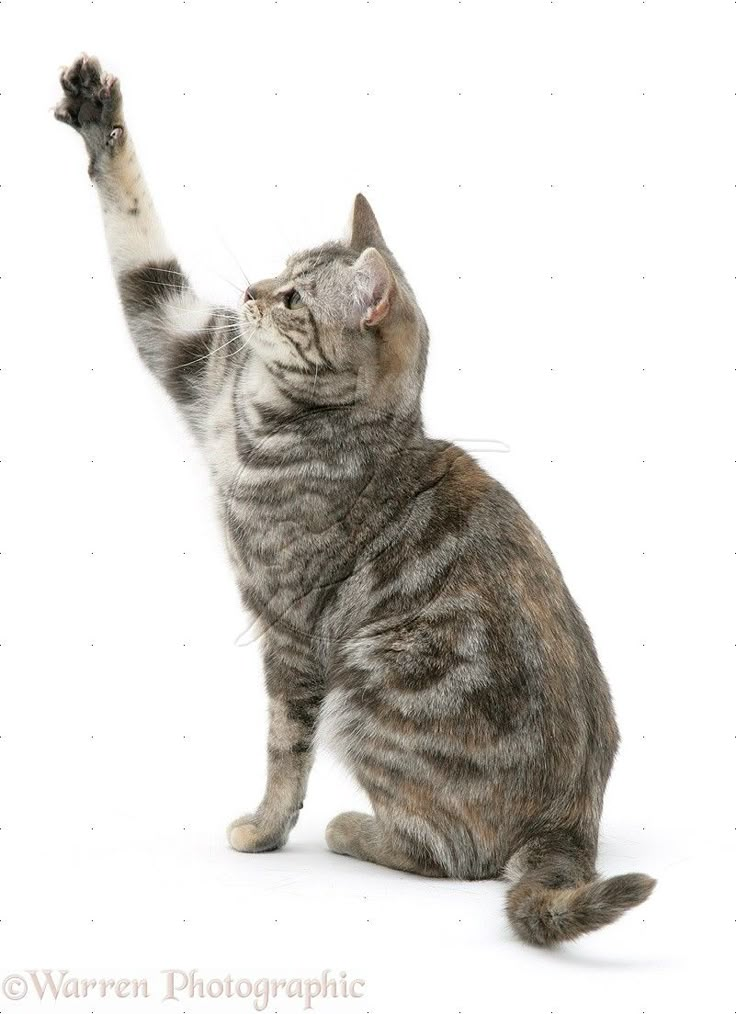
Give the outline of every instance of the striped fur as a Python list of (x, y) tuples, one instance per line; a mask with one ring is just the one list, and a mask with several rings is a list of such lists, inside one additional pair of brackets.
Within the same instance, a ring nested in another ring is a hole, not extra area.
[(229, 841), (239, 851), (262, 851), (283, 846), (303, 804), (317, 737), (336, 750), (370, 798), (374, 815), (342, 813), (327, 828), (327, 844), (336, 852), (427, 876), (509, 879), (508, 913), (516, 932), (531, 943), (551, 944), (605, 924), (647, 896), (654, 881), (641, 875), (597, 881), (595, 859), (603, 794), (619, 740), (610, 695), (588, 630), (544, 541), (514, 498), (457, 446), (425, 436), (419, 407), (429, 337), (422, 313), (364, 198), (356, 198), (351, 238), (292, 256), (280, 275), (251, 287), (236, 310), (212, 308), (196, 296), (164, 237), (124, 123), (119, 85), (85, 56), (61, 76), (64, 96), (56, 115), (79, 131), (86, 142), (125, 315), (142, 358), (180, 407), (201, 443), (212, 472), (222, 525), (244, 605), (259, 623), (270, 708), (267, 787), (261, 805), (229, 826)]

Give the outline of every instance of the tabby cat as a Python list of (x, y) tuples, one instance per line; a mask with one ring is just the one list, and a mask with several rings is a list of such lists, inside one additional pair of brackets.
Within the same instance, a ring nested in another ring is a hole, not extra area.
[(260, 806), (228, 827), (229, 845), (246, 853), (283, 847), (302, 807), (317, 739), (334, 746), (372, 803), (373, 814), (342, 812), (326, 828), (327, 845), (336, 853), (425, 876), (508, 880), (507, 914), (516, 933), (526, 941), (546, 946), (603, 926), (648, 897), (656, 881), (641, 873), (598, 879), (595, 867), (600, 807), (619, 739), (610, 696), (590, 635), (544, 540), (514, 498), (459, 447), (424, 435), (420, 407), (429, 333), (422, 312), (363, 195), (355, 198), (351, 238), (294, 254), (279, 276), (248, 286), (237, 308), (213, 308), (196, 295), (165, 239), (123, 118), (119, 82), (84, 55), (60, 76), (64, 95), (54, 114), (80, 132), (86, 144), (124, 313), (141, 357), (180, 407), (203, 448), (214, 478), (219, 512), (244, 605), (259, 623), (270, 712), (267, 785)]

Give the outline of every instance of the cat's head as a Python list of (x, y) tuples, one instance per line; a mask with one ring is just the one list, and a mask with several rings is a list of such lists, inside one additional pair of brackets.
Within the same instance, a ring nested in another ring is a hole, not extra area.
[(426, 325), (411, 289), (386, 243), (368, 201), (360, 194), (355, 198), (350, 239), (344, 242), (333, 242), (291, 256), (279, 276), (248, 286), (241, 308), (243, 330), (250, 346), (287, 398), (292, 390), (297, 401), (321, 404), (352, 401), (392, 411), (412, 408), (418, 401), (424, 374), (428, 336)]

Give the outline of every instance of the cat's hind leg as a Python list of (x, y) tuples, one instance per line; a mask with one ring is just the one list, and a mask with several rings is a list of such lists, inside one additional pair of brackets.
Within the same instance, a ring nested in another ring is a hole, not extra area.
[(328, 848), (333, 852), (398, 870), (427, 876), (442, 877), (447, 874), (428, 858), (412, 854), (410, 843), (400, 841), (398, 836), (375, 817), (357, 812), (345, 812), (334, 818), (327, 826), (326, 837)]

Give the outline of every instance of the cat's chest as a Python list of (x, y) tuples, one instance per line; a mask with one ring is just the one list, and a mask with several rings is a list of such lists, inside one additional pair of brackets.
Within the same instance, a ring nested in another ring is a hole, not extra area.
[(295, 581), (312, 579), (324, 549), (321, 524), (329, 494), (327, 486), (312, 475), (304, 457), (309, 455), (284, 433), (274, 433), (265, 437), (252, 431), (241, 415), (236, 417), (231, 400), (225, 399), (211, 420), (207, 442), (207, 455), (217, 494), (218, 508), (229, 553), (237, 569), (240, 583), (245, 586), (268, 586), (270, 595), (275, 594), (278, 586), (293, 585)]

